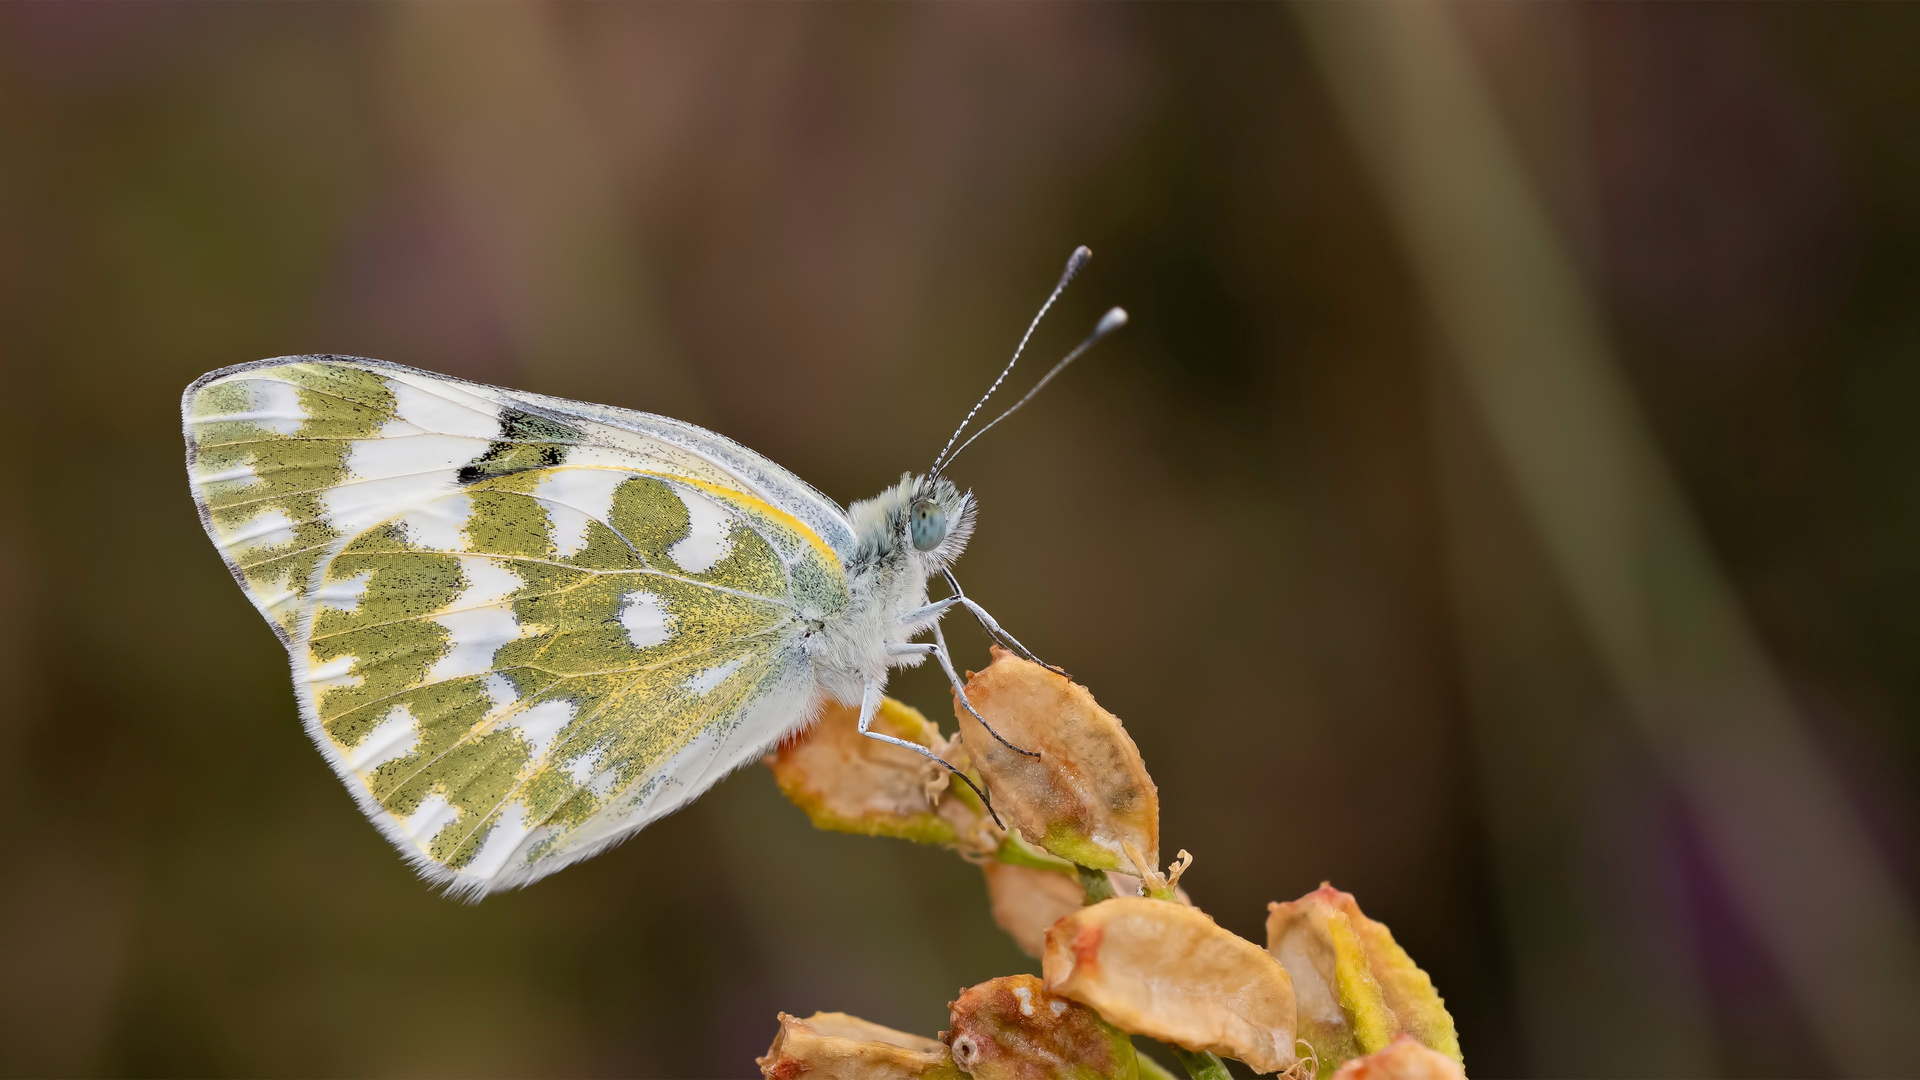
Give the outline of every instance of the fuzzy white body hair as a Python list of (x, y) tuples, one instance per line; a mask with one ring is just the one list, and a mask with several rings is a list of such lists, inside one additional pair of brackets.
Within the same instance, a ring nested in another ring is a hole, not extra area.
[[(970, 494), (958, 492), (950, 482), (906, 475), (896, 485), (848, 508), (855, 544), (844, 560), (850, 596), (848, 607), (809, 639), (809, 649), (820, 688), (845, 705), (857, 705), (867, 683), (885, 684), (890, 668), (916, 666), (925, 660), (924, 654), (894, 655), (891, 649), (933, 626), (938, 615), (909, 620), (905, 617), (928, 604), (928, 580), (960, 555), (973, 528), (975, 510)], [(926, 502), (939, 506), (948, 525), (939, 544), (928, 552), (916, 549), (908, 520), (915, 504)]]

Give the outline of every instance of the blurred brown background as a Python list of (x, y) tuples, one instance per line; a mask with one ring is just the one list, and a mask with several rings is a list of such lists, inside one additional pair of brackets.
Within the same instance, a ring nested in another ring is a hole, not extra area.
[[(1031, 966), (990, 923), (977, 871), (938, 851), (813, 832), (755, 767), (619, 849), (521, 892), (465, 907), (434, 896), (363, 819), (301, 734), (280, 651), (199, 531), (181, 472), (176, 395), (206, 369), (279, 354), (332, 350), (686, 418), (736, 437), (846, 502), (924, 465), (1004, 357), (1075, 243), (1097, 257), (1036, 342), (1030, 380), (1114, 303), (1134, 321), (960, 464), (984, 511), (961, 577), (1004, 622), (1128, 721), (1162, 790), (1165, 846), (1199, 856), (1187, 887), (1227, 927), (1259, 939), (1265, 906), (1331, 879), (1391, 927), (1447, 997), (1475, 1076), (1911, 1075), (1920, 1069), (1914, 908), (1920, 740), (1920, 6), (308, 6), (12, 5), (0, 8), (0, 337), (10, 449), (0, 539), (0, 803), (10, 838), (0, 882), (0, 1068), (13, 1075), (746, 1076), (782, 1010), (840, 1009), (932, 1034), (957, 987)], [(935, 714), (939, 677), (914, 671), (893, 692)], [(984, 641), (956, 628), (962, 663), (983, 663)]]

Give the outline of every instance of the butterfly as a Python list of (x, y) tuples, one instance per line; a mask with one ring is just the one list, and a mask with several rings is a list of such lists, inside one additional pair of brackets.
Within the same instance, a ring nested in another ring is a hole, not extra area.
[[(891, 669), (936, 659), (970, 710), (938, 625), (944, 613), (964, 607), (1001, 643), (1032, 656), (961, 589), (951, 570), (975, 526), (975, 501), (942, 474), (960, 450), (1021, 406), (1093, 342), (1126, 321), (1118, 308), (1014, 406), (955, 446), (1018, 359), (1037, 324), (1090, 254), (1080, 247), (1005, 368), (925, 472), (845, 509), (784, 468), (718, 433), (662, 416), (489, 386), (377, 360), (333, 355), (286, 356), (216, 370), (189, 385), (181, 402), (191, 489), (206, 531), (242, 588), (287, 648), (300, 712), (309, 735), (369, 818), (425, 878), (464, 899), (526, 884), (625, 839), (810, 724), (827, 699), (860, 706), (860, 731), (943, 762), (930, 749), (869, 730)], [(930, 601), (928, 583), (943, 578), (951, 594)]]

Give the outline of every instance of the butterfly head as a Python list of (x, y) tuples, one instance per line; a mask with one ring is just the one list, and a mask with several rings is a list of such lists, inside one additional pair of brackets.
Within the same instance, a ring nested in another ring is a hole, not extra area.
[(929, 575), (952, 564), (961, 554), (973, 530), (976, 512), (974, 498), (943, 477), (907, 475), (895, 486), (873, 498), (855, 504), (850, 510), (863, 545), (877, 554), (888, 552), (909, 553)]
[(907, 510), (907, 537), (913, 548), (930, 568), (950, 565), (962, 552), (973, 530), (976, 511), (971, 493), (961, 491), (950, 481), (942, 477), (922, 477), (913, 478), (913, 495)]

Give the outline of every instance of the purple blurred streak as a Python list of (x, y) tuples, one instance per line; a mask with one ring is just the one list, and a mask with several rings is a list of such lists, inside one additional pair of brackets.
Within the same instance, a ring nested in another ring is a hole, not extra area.
[(1772, 960), (1767, 942), (1749, 917), (1740, 897), (1731, 891), (1709, 842), (1685, 799), (1674, 795), (1662, 804), (1663, 825), (1657, 851), (1664, 858), (1666, 877), (1677, 894), (1672, 907), (1684, 923), (1686, 958), (1712, 1003), (1722, 1074), (1732, 1076), (1834, 1075), (1836, 1059), (1819, 1045), (1800, 1010), (1793, 1006), (1794, 992), (1786, 973)]

